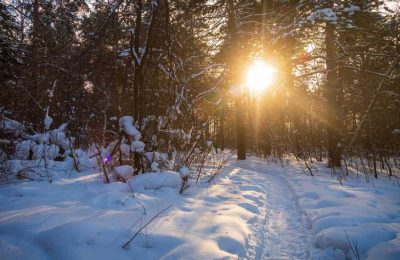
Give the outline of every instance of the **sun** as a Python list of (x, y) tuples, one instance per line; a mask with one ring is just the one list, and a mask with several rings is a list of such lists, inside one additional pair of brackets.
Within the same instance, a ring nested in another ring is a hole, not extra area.
[(262, 60), (255, 60), (247, 69), (246, 75), (246, 79), (245, 84), (252, 94), (260, 94), (271, 86), (275, 78), (276, 71), (274, 67), (266, 63)]

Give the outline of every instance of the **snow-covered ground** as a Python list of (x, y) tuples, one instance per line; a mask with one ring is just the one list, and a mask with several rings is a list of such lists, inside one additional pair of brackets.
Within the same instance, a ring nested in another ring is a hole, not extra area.
[(97, 173), (81, 173), (71, 172), (64, 177), (54, 179), (52, 183), (44, 182), (27, 182), (12, 184), (1, 184), (0, 189), (0, 255), (2, 259), (222, 259), (241, 258), (252, 259), (344, 259), (346, 255), (356, 259), (350, 246), (357, 247), (361, 258), (380, 259), (400, 259), (400, 188), (389, 181), (379, 180), (369, 183), (349, 177), (342, 185), (321, 166), (317, 177), (310, 177), (302, 173), (301, 166), (293, 162), (283, 167), (278, 164), (251, 158), (245, 161), (231, 161), (209, 187), (205, 184), (190, 187), (183, 195), (179, 194), (179, 175), (172, 172), (147, 174), (136, 177), (128, 184), (124, 183), (103, 184)]
[(381, 175), (379, 179), (371, 178), (367, 184), (363, 176), (357, 176), (353, 171), (340, 183), (332, 174), (331, 170), (321, 165), (316, 165), (318, 172), (316, 177), (304, 177), (298, 167), (291, 168), (287, 173), (286, 177), (296, 196), (299, 206), (305, 214), (308, 223), (316, 236), (316, 245), (321, 248), (338, 248), (336, 255), (344, 254), (341, 258), (348, 257), (352, 259), (400, 259), (400, 184), (393, 176), (391, 180)]

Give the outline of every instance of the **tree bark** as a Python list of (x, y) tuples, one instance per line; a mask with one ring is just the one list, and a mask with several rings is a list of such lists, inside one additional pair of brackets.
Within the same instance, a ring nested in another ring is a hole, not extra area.
[(32, 50), (31, 57), (32, 75), (31, 79), (32, 81), (32, 85), (36, 101), (40, 100), (40, 96), (44, 94), (45, 93), (40, 93), (39, 84), (39, 71), (38, 66), (39, 62), (38, 60), (39, 54), (38, 56), (39, 42), (39, 0), (34, 0), (32, 7), (33, 7), (32, 14), (33, 23), (32, 32)]
[(326, 89), (325, 91), (327, 103), (327, 130), (328, 152), (328, 167), (341, 167), (341, 155), (339, 150), (338, 119), (338, 112), (337, 89), (337, 74), (336, 53), (334, 41), (335, 41), (335, 26), (327, 21), (326, 26), (325, 42), (326, 44), (326, 67), (327, 71), (326, 84)]
[(240, 160), (245, 160), (246, 158), (246, 129), (244, 119), (245, 118), (244, 113), (244, 106), (243, 102), (242, 97), (238, 97), (236, 103), (236, 115), (237, 135), (237, 159)]
[[(230, 47), (229, 51), (231, 55), (231, 57), (228, 78), (228, 82), (232, 82), (231, 87), (237, 86), (240, 84), (239, 79), (239, 72), (238, 67), (239, 63), (238, 50), (239, 49), (238, 36), (236, 33), (236, 17), (234, 4), (233, 0), (227, 0), (227, 7), (228, 19), (227, 23), (230, 40)], [(237, 155), (238, 160), (246, 160), (246, 134), (245, 115), (243, 105), (243, 97), (236, 97), (236, 133)]]
[[(139, 120), (140, 111), (139, 102), (139, 97), (142, 73), (142, 68), (141, 63), (136, 57), (135, 62), (134, 71), (133, 94), (134, 109), (133, 113), (135, 120)], [(141, 33), (142, 17), (142, 13), (143, 5), (142, 0), (137, 0), (136, 11), (135, 31), (134, 36), (134, 50), (137, 57), (140, 57), (140, 41)]]

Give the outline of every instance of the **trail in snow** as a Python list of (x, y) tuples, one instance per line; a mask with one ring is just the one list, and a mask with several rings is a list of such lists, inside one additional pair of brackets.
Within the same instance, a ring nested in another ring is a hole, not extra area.
[[(255, 223), (250, 223), (252, 231), (249, 239), (246, 253), (248, 258), (263, 259), (306, 259), (310, 258), (311, 246), (307, 236), (308, 231), (296, 204), (294, 196), (286, 181), (281, 176), (282, 170), (275, 167), (270, 167), (265, 163), (254, 161), (247, 161), (243, 162), (238, 162), (233, 165), (234, 169), (227, 177), (231, 179), (240, 193), (245, 197), (253, 201), (258, 205), (259, 213), (258, 218), (253, 220)], [(259, 193), (258, 197), (252, 196), (251, 193)]]

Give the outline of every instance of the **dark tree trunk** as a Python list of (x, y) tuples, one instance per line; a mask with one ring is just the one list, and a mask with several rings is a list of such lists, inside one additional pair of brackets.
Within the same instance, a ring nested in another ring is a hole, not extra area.
[(335, 42), (335, 28), (333, 24), (327, 22), (326, 27), (326, 33), (325, 37), (326, 49), (326, 67), (327, 71), (326, 86), (325, 95), (326, 93), (327, 107), (327, 124), (328, 158), (328, 167), (341, 167), (341, 155), (339, 149), (338, 126), (338, 114), (337, 91), (337, 73), (336, 54), (334, 40)]
[[(142, 15), (143, 5), (142, 0), (138, 0), (136, 6), (136, 14), (135, 29), (133, 47), (136, 57), (134, 57), (132, 49), (131, 54), (135, 61), (134, 66), (133, 96), (134, 109), (133, 113), (134, 119), (138, 121), (140, 125), (140, 96), (140, 91), (142, 79), (142, 67), (141, 60), (138, 60), (138, 57), (140, 57), (140, 43), (142, 20)], [(139, 173), (141, 168), (141, 162), (139, 153), (135, 152), (134, 157), (135, 175)], [(132, 40), (131, 43), (132, 46)]]
[(32, 82), (32, 86), (35, 94), (34, 94), (36, 98), (36, 101), (40, 99), (40, 96), (44, 93), (40, 93), (39, 84), (39, 66), (38, 68), (39, 62), (38, 60), (39, 54), (38, 55), (39, 47), (39, 0), (34, 0), (33, 4), (32, 17), (33, 21), (32, 36), (32, 49), (31, 58), (32, 74), (31, 78)]
[(225, 144), (224, 127), (224, 114), (223, 109), (224, 109), (223, 107), (221, 113), (220, 111), (219, 126), (220, 143), (220, 148), (222, 152), (225, 148)]
[[(142, 74), (142, 68), (141, 63), (139, 60), (135, 59), (134, 73), (133, 92), (134, 97), (133, 98), (134, 105), (134, 109), (133, 113), (135, 120), (139, 120), (140, 111), (139, 100), (140, 87), (142, 79), (141, 80)], [(136, 15), (135, 27), (134, 40), (134, 49), (135, 53), (139, 58), (140, 54), (140, 43), (142, 20), (142, 13), (143, 5), (142, 0), (138, 0), (137, 2), (136, 9), (137, 14)]]

